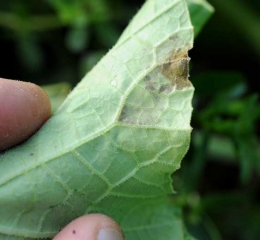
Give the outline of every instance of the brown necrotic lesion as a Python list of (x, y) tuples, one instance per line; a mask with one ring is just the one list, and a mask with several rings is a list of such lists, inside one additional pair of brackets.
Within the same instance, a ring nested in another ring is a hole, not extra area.
[(186, 53), (176, 53), (178, 54), (173, 54), (172, 58), (168, 61), (161, 65), (160, 70), (160, 71), (165, 77), (171, 81), (172, 86), (176, 86), (176, 89), (180, 90), (186, 87), (192, 86), (188, 79), (189, 75), (189, 58)]
[(181, 90), (187, 87), (192, 86), (188, 79), (189, 75), (189, 58), (186, 52), (182, 52), (177, 52), (173, 54), (168, 60), (161, 64), (155, 66), (151, 72), (141, 81), (140, 81), (139, 85), (143, 87), (149, 91), (155, 93), (171, 94), (175, 90)]
[(168, 105), (168, 97), (172, 95), (176, 91), (191, 87), (193, 85), (188, 81), (189, 73), (189, 58), (186, 51), (181, 52), (180, 51), (173, 53), (170, 58), (161, 64), (157, 64), (150, 70), (146, 76), (144, 76), (132, 91), (126, 100), (126, 101), (119, 118), (118, 121), (126, 124), (135, 125), (141, 125), (154, 126), (159, 118), (162, 116), (167, 109)]

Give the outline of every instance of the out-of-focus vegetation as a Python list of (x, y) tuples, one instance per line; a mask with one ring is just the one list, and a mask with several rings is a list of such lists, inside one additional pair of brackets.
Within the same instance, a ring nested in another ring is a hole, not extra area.
[[(196, 89), (194, 100), (193, 131), (190, 151), (183, 161), (182, 168), (173, 176), (175, 188), (177, 192), (174, 203), (182, 207), (189, 230), (198, 239), (234, 239), (260, 239), (260, 111), (259, 96), (260, 42), (260, 2), (256, 0), (208, 0), (215, 8), (215, 13), (195, 41), (194, 48), (191, 52), (191, 79)], [(142, 4), (143, 0), (124, 1), (120, 0), (55, 0), (35, 1), (0, 0), (0, 77), (25, 80), (42, 85), (65, 83), (54, 87), (45, 86), (52, 97), (56, 96), (56, 108), (69, 91), (68, 83), (72, 88), (114, 44), (129, 21)]]

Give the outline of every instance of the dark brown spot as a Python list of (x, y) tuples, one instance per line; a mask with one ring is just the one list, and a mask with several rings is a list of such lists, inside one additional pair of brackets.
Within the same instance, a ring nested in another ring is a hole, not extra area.
[(174, 42), (178, 41), (179, 39), (178, 35), (174, 35), (170, 37), (169, 40), (173, 41)]
[(73, 230), (73, 234), (76, 234), (76, 232), (77, 231)]
[(164, 85), (160, 86), (159, 92), (161, 93), (162, 92), (167, 92), (168, 88), (170, 88), (170, 86), (168, 85)]
[(151, 77), (150, 76), (146, 76), (144, 80), (144, 81), (146, 85), (146, 89), (150, 90), (151, 91), (155, 91), (156, 89), (152, 81), (151, 82)]
[(130, 108), (132, 107), (130, 107), (126, 105), (125, 105), (123, 109), (119, 118), (119, 122), (123, 122), (129, 124), (134, 124), (136, 123), (136, 119), (133, 120), (133, 119), (130, 113), (134, 110)]

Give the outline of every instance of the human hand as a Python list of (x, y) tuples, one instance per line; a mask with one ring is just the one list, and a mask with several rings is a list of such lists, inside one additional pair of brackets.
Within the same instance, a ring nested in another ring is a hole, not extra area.
[[(49, 99), (46, 93), (37, 85), (20, 81), (8, 80), (0, 78), (0, 152), (16, 145), (26, 140), (46, 122), (50, 118), (51, 112), (51, 107)], [(123, 233), (119, 226), (110, 217), (100, 214), (88, 214), (90, 215), (85, 215), (74, 220), (58, 233), (53, 240), (124, 240)]]

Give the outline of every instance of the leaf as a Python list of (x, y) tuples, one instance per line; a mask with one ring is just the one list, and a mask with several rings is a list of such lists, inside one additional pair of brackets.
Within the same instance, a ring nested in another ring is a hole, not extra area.
[[(141, 201), (136, 205), (128, 212), (126, 214), (121, 226), (125, 229), (125, 234), (127, 235), (127, 239), (176, 239), (180, 240), (183, 239), (188, 240), (188, 239), (192, 240), (194, 238), (189, 238), (188, 234), (184, 230), (184, 226), (183, 222), (181, 218), (181, 212), (177, 209), (171, 208), (164, 203), (166, 202), (159, 199), (158, 200), (148, 201)], [(154, 231), (147, 231), (150, 227)], [(147, 218), (151, 219), (148, 223)]]
[(195, 37), (197, 36), (203, 27), (210, 17), (214, 12), (214, 9), (207, 1), (203, 0), (185, 0), (187, 1), (191, 19), (191, 21), (194, 27), (194, 33)]
[[(190, 139), (191, 101), (194, 89), (188, 79), (188, 59), (187, 52), (193, 45), (193, 28), (191, 24), (185, 0), (150, 0), (145, 3), (143, 7), (134, 18), (115, 46), (86, 76), (71, 93), (53, 117), (43, 126), (39, 132), (22, 145), (0, 155), (0, 232), (3, 239), (15, 239), (46, 238), (54, 236), (62, 227), (73, 219), (85, 213), (98, 212), (106, 214), (114, 218), (126, 230), (126, 239), (166, 239), (188, 239), (187, 235), (179, 229), (180, 222), (174, 214), (167, 213), (167, 205), (162, 205), (166, 196), (173, 192), (171, 184), (170, 174), (179, 168), (181, 160), (187, 151)], [(139, 227), (146, 230), (135, 229), (137, 219), (139, 219)], [(153, 203), (160, 200), (158, 206)], [(154, 228), (152, 218), (157, 227)]]

